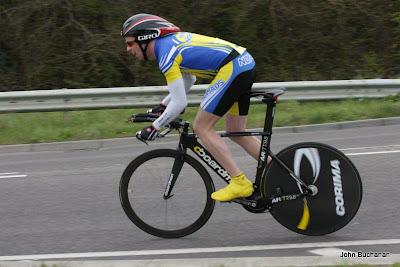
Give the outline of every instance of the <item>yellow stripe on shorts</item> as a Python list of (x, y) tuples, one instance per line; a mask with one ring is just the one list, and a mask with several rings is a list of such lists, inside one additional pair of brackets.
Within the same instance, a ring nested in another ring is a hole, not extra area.
[(237, 115), (235, 116), (239, 115), (239, 107), (238, 102), (235, 102), (232, 106), (228, 111), (227, 114), (233, 115)]

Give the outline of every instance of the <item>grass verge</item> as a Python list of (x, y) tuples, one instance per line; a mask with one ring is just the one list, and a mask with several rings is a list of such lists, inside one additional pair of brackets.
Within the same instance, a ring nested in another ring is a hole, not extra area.
[[(135, 132), (148, 125), (148, 123), (131, 124), (125, 122), (132, 113), (145, 112), (146, 109), (130, 109), (128, 110), (106, 110), (34, 113), (0, 114), (0, 145), (49, 142), (54, 142), (129, 137), (134, 136)], [(292, 126), (323, 123), (400, 116), (400, 93), (399, 95), (381, 99), (368, 99), (356, 100), (352, 99), (340, 101), (312, 102), (284, 101), (278, 104), (276, 112), (274, 126)], [(248, 128), (263, 127), (266, 105), (251, 105), (248, 121)], [(193, 121), (199, 107), (191, 107), (186, 110), (185, 114), (181, 116), (184, 120)], [(217, 124), (216, 129), (220, 130), (224, 129), (224, 121), (222, 120)]]

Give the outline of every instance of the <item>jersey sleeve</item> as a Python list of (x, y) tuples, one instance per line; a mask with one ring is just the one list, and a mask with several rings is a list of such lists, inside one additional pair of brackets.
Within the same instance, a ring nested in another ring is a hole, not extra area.
[(171, 83), (168, 83), (168, 88), (170, 92), (171, 98), (170, 102), (165, 110), (159, 118), (153, 123), (153, 127), (159, 130), (178, 116), (183, 109), (187, 106), (187, 101), (185, 89), (184, 82), (183, 78), (180, 78), (175, 81)]
[[(183, 82), (184, 80), (184, 85), (186, 93), (189, 91), (196, 81), (196, 76), (190, 74), (185, 72), (182, 72)], [(170, 103), (172, 95), (170, 93), (168, 96), (163, 99), (161, 103), (166, 106)]]
[(166, 78), (167, 82), (168, 83), (169, 83), (173, 82), (182, 77), (180, 66), (180, 65), (182, 61), (182, 57), (179, 53), (175, 58), (173, 62), (171, 62), (171, 66), (164, 72), (163, 72)]
[(159, 59), (159, 67), (161, 71), (165, 76), (168, 84), (175, 81), (181, 77), (182, 77), (180, 66), (182, 62), (182, 56), (177, 50), (176, 46), (172, 46), (169, 50), (165, 50), (162, 52), (164, 52)]

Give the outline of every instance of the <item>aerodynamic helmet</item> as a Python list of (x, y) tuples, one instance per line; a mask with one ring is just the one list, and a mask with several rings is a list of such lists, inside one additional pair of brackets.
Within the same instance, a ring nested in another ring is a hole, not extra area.
[(181, 31), (179, 27), (160, 17), (154, 15), (148, 14), (136, 14), (126, 20), (122, 27), (121, 35), (124, 37), (130, 36), (135, 37), (135, 41), (138, 43), (147, 43), (154, 39), (167, 35), (172, 33)]

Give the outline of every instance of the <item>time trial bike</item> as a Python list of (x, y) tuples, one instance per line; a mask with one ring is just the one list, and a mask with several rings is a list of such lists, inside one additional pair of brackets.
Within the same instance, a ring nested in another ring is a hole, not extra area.
[[(334, 147), (316, 142), (305, 142), (292, 145), (284, 149), (275, 155), (270, 149), (273, 122), (278, 97), (286, 91), (283, 87), (250, 92), (250, 97), (259, 97), (267, 106), (264, 128), (262, 131), (228, 132), (220, 133), (220, 137), (253, 136), (261, 136), (261, 145), (254, 185), (254, 193), (250, 197), (234, 199), (229, 203), (239, 203), (249, 212), (258, 213), (270, 212), (275, 219), (285, 227), (297, 233), (316, 236), (328, 234), (339, 230), (351, 221), (358, 211), (362, 197), (362, 185), (359, 173), (349, 158)], [(178, 118), (169, 124), (167, 129), (158, 135), (163, 137), (174, 129), (179, 132), (179, 142), (176, 149), (157, 149), (141, 154), (130, 163), (123, 173), (120, 183), (120, 200), (125, 213), (134, 224), (144, 231), (152, 235), (165, 238), (177, 238), (191, 234), (200, 229), (209, 219), (216, 203), (210, 196), (215, 190), (211, 176), (203, 165), (207, 166), (226, 182), (230, 182), (231, 178), (227, 172), (197, 139), (190, 123)], [(159, 115), (149, 113), (133, 114), (129, 121), (134, 123), (155, 121)], [(202, 164), (188, 153), (189, 149), (204, 163)], [(139, 133), (135, 137), (143, 141)], [(269, 155), (273, 160), (267, 161)]]

